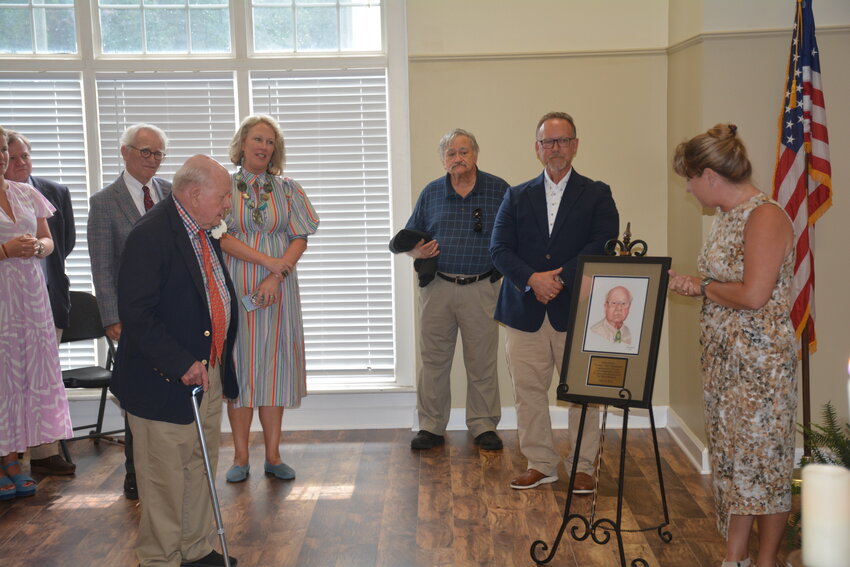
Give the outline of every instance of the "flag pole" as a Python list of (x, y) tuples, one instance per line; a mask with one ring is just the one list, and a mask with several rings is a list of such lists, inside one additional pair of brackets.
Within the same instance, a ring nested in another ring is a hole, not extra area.
[[(810, 379), (810, 352), (809, 343), (811, 318), (808, 318), (803, 330), (801, 338), (801, 342), (802, 390), (803, 420), (803, 427), (805, 432), (809, 432), (811, 425)], [(804, 457), (811, 457), (811, 448), (807, 438), (808, 434), (804, 432)]]

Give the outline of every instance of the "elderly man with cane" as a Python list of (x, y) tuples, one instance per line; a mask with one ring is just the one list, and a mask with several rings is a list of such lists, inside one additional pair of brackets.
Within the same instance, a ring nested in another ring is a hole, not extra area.
[[(217, 567), (237, 564), (236, 558), (228, 558), (214, 550), (207, 539), (212, 527), (213, 506), (203, 478), (207, 453), (209, 458), (209, 475), (213, 476), (217, 464), (223, 396), (231, 399), (239, 393), (231, 354), (236, 332), (237, 302), (231, 280), (223, 266), (218, 231), (209, 231), (220, 224), (230, 204), (230, 175), (214, 159), (201, 155), (190, 158), (174, 175), (172, 194), (154, 207), (134, 226), (127, 239), (118, 275), (118, 306), (122, 329), (111, 389), (126, 411), (135, 437), (134, 451), (137, 479), (142, 504), (137, 551), (141, 567)], [(193, 413), (192, 395), (196, 385), (202, 389), (197, 421)], [(203, 425), (200, 440), (195, 423)]]

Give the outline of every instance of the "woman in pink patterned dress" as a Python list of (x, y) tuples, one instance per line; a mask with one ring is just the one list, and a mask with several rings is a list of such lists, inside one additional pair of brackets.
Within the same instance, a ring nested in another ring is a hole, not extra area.
[(29, 185), (6, 180), (2, 177), (9, 160), (6, 132), (0, 127), (0, 500), (36, 494), (36, 483), (22, 471), (16, 455), (30, 447), (70, 437), (72, 431), (67, 401), (61, 375), (55, 331), (41, 261), (54, 250), (46, 218), (53, 214), (54, 208), (38, 191)]
[(704, 207), (717, 207), (714, 223), (698, 259), (699, 276), (678, 275), (671, 270), (670, 289), (683, 295), (703, 298), (700, 337), (706, 423), (718, 527), (726, 542), (726, 555), (723, 567), (750, 567), (748, 545), (754, 521), (758, 521), (758, 567), (774, 567), (791, 505), (791, 482), (794, 457), (796, 402), (796, 339), (790, 320), (790, 290), (794, 264), (793, 227), (784, 210), (750, 183), (751, 166), (735, 125), (718, 124), (707, 132), (679, 145), (674, 156), (674, 171), (687, 179), (687, 188)]

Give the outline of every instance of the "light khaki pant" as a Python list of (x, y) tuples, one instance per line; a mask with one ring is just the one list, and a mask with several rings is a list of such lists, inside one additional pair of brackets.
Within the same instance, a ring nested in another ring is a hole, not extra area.
[(501, 410), (497, 365), (498, 339), (498, 325), (493, 318), (500, 282), (492, 283), (487, 279), (466, 285), (459, 285), (437, 277), (420, 291), (420, 306), (421, 322), (420, 345), (422, 363), (417, 376), (417, 405), (420, 429), (439, 435), (445, 433), (451, 410), (451, 388), (450, 377), (458, 330), (461, 334), (464, 363), (467, 375), (466, 410), (466, 425), (473, 436), (495, 430), (500, 420)]
[[(516, 405), (518, 437), (521, 451), (528, 461), (528, 468), (533, 468), (548, 476), (556, 475), (560, 457), (555, 448), (549, 410), (549, 394), (555, 369), (560, 376), (567, 333), (554, 330), (546, 316), (540, 329), (535, 332), (526, 332), (506, 327), (506, 358), (514, 386)], [(577, 471), (592, 475), (600, 438), (599, 423), (599, 408), (590, 404), (587, 411)], [(569, 410), (569, 432), (572, 448), (576, 446), (581, 414), (580, 406), (572, 404)], [(565, 460), (567, 472), (571, 471), (574, 449)]]
[[(142, 567), (179, 567), (181, 563), (195, 561), (213, 551), (208, 537), (214, 530), (211, 498), (204, 470), (202, 453), (195, 423), (183, 425), (144, 419), (127, 412), (134, 437), (134, 456), (141, 507), (137, 553)], [(209, 389), (204, 395), (199, 408), (212, 471), (216, 470), (219, 450), (222, 407), (222, 392), (220, 366), (209, 369)], [(190, 405), (191, 399), (186, 397), (185, 403)]]

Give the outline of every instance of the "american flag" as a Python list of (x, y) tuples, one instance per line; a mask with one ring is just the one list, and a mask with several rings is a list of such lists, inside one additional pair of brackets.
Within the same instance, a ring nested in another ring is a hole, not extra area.
[(784, 106), (779, 122), (779, 136), (773, 186), (773, 198), (783, 206), (792, 220), (795, 233), (796, 259), (792, 289), (793, 299), (791, 316), (798, 338), (810, 320), (809, 349), (814, 350), (816, 343), (814, 329), (814, 234), (815, 222), (831, 206), (832, 189), (826, 116), (811, 0), (797, 0), (795, 22), (790, 52)]

